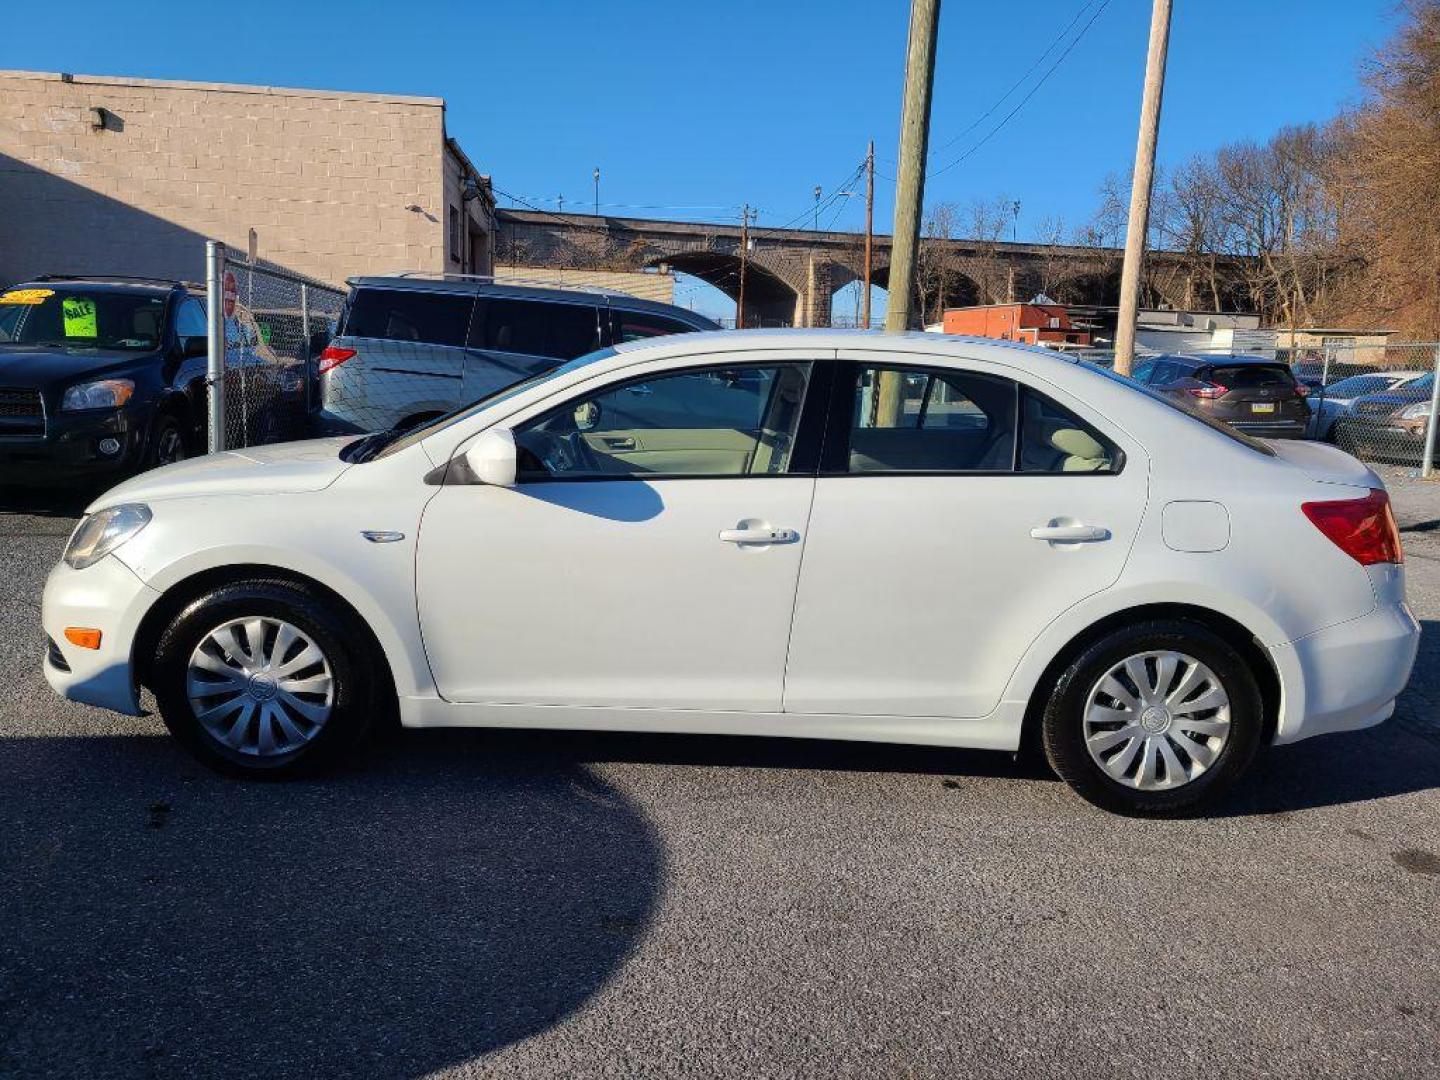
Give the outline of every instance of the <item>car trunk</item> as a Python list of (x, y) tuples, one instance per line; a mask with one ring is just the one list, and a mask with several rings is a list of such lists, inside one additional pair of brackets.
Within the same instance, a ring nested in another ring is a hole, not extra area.
[(1309, 409), (1290, 371), (1283, 365), (1247, 364), (1214, 367), (1197, 373), (1197, 377), (1225, 390), (1212, 400), (1211, 411), (1216, 418), (1228, 421), (1259, 423), (1279, 421), (1305, 421), (1309, 415)]
[(1275, 440), (1267, 442), (1279, 459), (1303, 472), (1312, 479), (1324, 483), (1343, 485), (1359, 488), (1383, 488), (1384, 484), (1368, 466), (1332, 445), (1306, 440)]

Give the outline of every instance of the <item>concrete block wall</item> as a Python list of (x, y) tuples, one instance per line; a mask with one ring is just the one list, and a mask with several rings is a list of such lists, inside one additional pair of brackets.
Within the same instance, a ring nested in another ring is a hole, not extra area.
[[(0, 286), (47, 272), (131, 273), (202, 279), (206, 238), (220, 239), (244, 255), (250, 227), (257, 230), (259, 259), (326, 282), (339, 283), (347, 276), (401, 269), (445, 271), (444, 105), (440, 99), (42, 73), (0, 72)], [(106, 109), (105, 128), (96, 128), (96, 107)]]

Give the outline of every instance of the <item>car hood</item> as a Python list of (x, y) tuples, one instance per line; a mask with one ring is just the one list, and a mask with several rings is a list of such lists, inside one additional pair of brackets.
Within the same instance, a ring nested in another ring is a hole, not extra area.
[(1279, 459), (1301, 470), (1313, 479), (1321, 482), (1365, 488), (1384, 488), (1383, 481), (1368, 466), (1336, 447), (1323, 443), (1305, 440), (1274, 440), (1267, 443), (1275, 452)]
[(331, 484), (352, 465), (339, 459), (339, 450), (355, 437), (346, 436), (228, 451), (199, 457), (143, 473), (109, 490), (88, 509), (128, 502), (150, 502), (173, 498), (222, 495), (290, 494), (321, 490)]
[(1352, 407), (1361, 403), (1370, 404), (1381, 404), (1397, 409), (1403, 406), (1429, 400), (1432, 392), (1428, 389), (1417, 391), (1406, 390), (1402, 388), (1381, 393), (1361, 396), (1350, 400)]
[(58, 380), (68, 381), (85, 376), (103, 377), (115, 369), (125, 367), (154, 354), (150, 352), (131, 350), (78, 349), (72, 350), (15, 345), (0, 346), (0, 385), (39, 388)]

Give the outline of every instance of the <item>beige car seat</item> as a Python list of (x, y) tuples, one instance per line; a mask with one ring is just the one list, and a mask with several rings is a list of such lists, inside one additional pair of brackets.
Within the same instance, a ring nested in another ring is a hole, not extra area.
[(1049, 436), (1050, 445), (1065, 456), (1061, 464), (1061, 472), (1098, 472), (1109, 468), (1112, 462), (1104, 446), (1088, 433), (1074, 427), (1063, 427), (1055, 430)]

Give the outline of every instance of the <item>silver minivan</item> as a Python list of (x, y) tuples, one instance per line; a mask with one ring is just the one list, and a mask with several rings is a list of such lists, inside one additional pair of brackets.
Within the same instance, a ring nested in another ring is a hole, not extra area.
[(679, 307), (606, 290), (496, 283), (493, 279), (458, 275), (354, 277), (334, 336), (316, 360), (316, 429), (328, 433), (359, 432), (406, 428), (434, 418), (574, 358), (611, 344), (674, 333), (719, 329), (711, 320)]

